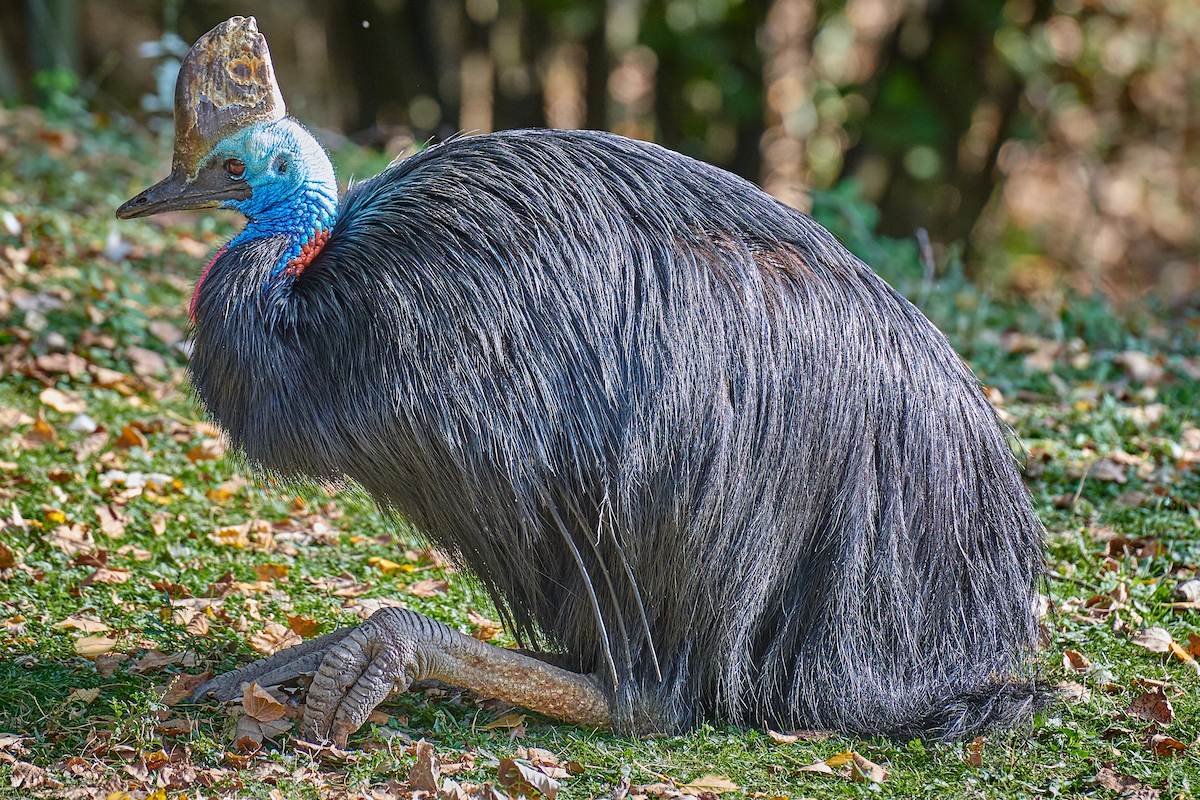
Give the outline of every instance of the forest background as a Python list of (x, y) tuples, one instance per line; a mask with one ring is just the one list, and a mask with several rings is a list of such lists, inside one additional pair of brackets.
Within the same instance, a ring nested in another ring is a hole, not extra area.
[(1200, 3), (1190, 0), (455, 0), (7, 0), (0, 2), (0, 100), (43, 103), (56, 92), (83, 97), (92, 110), (159, 126), (166, 155), (175, 69), (187, 45), (218, 22), (234, 14), (255, 15), (268, 38), (289, 110), (334, 149), (347, 140), (393, 157), (458, 133), (533, 126), (604, 129), (655, 141), (753, 180), (786, 202), (808, 210), (813, 193), (832, 189), (879, 209), (878, 232), (901, 239), (928, 230), (939, 270), (961, 255), (969, 275), (1000, 292), (1017, 292), (1051, 312), (1074, 290), (1126, 303), (1151, 296), (1177, 311), (1197, 307), (1200, 243), (1195, 224), (1200, 196)]

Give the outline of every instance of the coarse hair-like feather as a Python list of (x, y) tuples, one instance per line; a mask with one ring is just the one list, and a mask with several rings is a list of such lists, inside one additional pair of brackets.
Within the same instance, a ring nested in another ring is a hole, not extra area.
[(861, 735), (960, 737), (1028, 717), (1039, 691), (1017, 678), (1038, 634), (1033, 606), (1043, 563), (1041, 533), (1002, 427), (971, 373), (932, 323), (812, 220), (735, 176), (652, 145), (594, 132), (522, 131), (456, 139), (410, 157), (347, 192), (325, 249), (293, 283), (269, 277), (285, 243), (276, 237), (240, 243), (218, 258), (197, 296), (193, 377), (201, 399), (250, 459), (282, 475), (353, 479), (478, 576), (520, 641), (561, 652), (570, 668), (601, 677), (620, 729), (677, 731), (706, 718), (793, 728), (833, 728)]

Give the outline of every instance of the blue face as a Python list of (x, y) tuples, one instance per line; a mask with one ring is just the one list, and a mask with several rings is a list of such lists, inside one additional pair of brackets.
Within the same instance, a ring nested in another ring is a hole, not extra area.
[(329, 226), (336, 212), (337, 200), (337, 185), (331, 162), (320, 144), (300, 125), (288, 118), (254, 125), (236, 132), (216, 145), (206, 160), (206, 169), (223, 169), (232, 179), (245, 181), (253, 192), (248, 199), (223, 201), (222, 206), (242, 212), (250, 221), (240, 239), (284, 233), (302, 236)]

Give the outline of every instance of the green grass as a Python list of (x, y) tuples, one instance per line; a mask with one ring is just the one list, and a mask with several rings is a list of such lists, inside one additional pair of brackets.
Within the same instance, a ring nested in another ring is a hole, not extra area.
[[(493, 710), (457, 693), (413, 693), (391, 708), (387, 725), (363, 729), (346, 759), (321, 761), (289, 745), (238, 761), (226, 712), (205, 705), (164, 706), (159, 689), (176, 673), (231, 669), (252, 654), (246, 639), (268, 622), (306, 616), (328, 629), (357, 619), (320, 579), (343, 575), (370, 588), (358, 599), (391, 598), (467, 632), (469, 611), (497, 617), (469, 577), (428, 565), (412, 532), (380, 515), (359, 489), (284, 485), (251, 475), (233, 455), (193, 462), (187, 455), (211, 436), (184, 377), (184, 357), (151, 332), (151, 323), (167, 321), (184, 330), (190, 284), (210, 252), (236, 229), (230, 217), (199, 214), (118, 225), (112, 209), (160, 175), (168, 157), (162, 147), (118, 120), (103, 120), (69, 107), (52, 119), (33, 109), (9, 109), (0, 115), (0, 212), (15, 215), (19, 233), (0, 226), (0, 309), (8, 313), (0, 335), (0, 408), (44, 418), (58, 436), (53, 443), (25, 447), (30, 421), (0, 428), (0, 540), (14, 553), (15, 567), (0, 574), (0, 733), (20, 734), (20, 745), (0, 746), (0, 794), (28, 795), (14, 783), (14, 761), (36, 764), (66, 787), (112, 785), (147, 792), (173, 774), (177, 793), (264, 795), (274, 787), (286, 797), (351, 796), (372, 788), (402, 796), (412, 762), (402, 736), (428, 739), (446, 760), (470, 752), (475, 766), (453, 777), (467, 783), (497, 782), (496, 762), (523, 747), (541, 747), (584, 768), (563, 782), (563, 798), (605, 795), (626, 776), (635, 786), (722, 775), (742, 788), (731, 796), (995, 797), (1117, 796), (1092, 780), (1104, 765), (1170, 797), (1189, 797), (1200, 784), (1198, 677), (1192, 665), (1132, 644), (1129, 633), (1158, 624), (1183, 643), (1200, 628), (1197, 610), (1171, 606), (1173, 588), (1200, 567), (1200, 480), (1183, 444), (1199, 420), (1200, 386), (1187, 376), (1197, 356), (1197, 318), (1162, 314), (1122, 318), (1100, 299), (1063, 299), (1046, 323), (1043, 308), (996, 300), (967, 281), (951, 257), (927, 292), (914, 246), (870, 237), (871, 215), (847, 192), (818, 198), (818, 214), (945, 329), (987, 384), (1003, 392), (1008, 420), (1031, 454), (1027, 481), (1048, 533), (1050, 615), (1035, 669), (1047, 682), (1078, 681), (1091, 692), (1085, 701), (1060, 701), (1028, 727), (989, 735), (972, 766), (968, 746), (834, 738), (781, 744), (762, 731), (706, 726), (683, 736), (637, 739), (603, 735), (530, 717), (518, 736), (491, 726)], [(169, 371), (114, 390), (91, 378), (37, 371), (35, 359), (53, 350), (53, 333), (90, 365), (132, 375), (128, 346), (151, 348), (165, 358)], [(1146, 680), (1166, 682), (1175, 718), (1161, 730), (1187, 746), (1182, 752), (1158, 756), (1144, 740), (1148, 723), (1124, 715)], [(75, 414), (56, 411), (38, 399), (47, 386), (76, 393), (111, 438), (97, 454), (80, 462), (75, 453), (88, 434), (67, 430)], [(57, 626), (68, 617), (86, 617), (105, 623), (119, 660), (109, 678), (75, 649), (82, 632)], [(240, 584), (208, 613), (208, 633), (189, 631), (173, 613), (172, 597), (202, 597), (228, 573)], [(852, 749), (890, 772), (880, 785), (800, 769)], [(240, 548), (212, 541), (214, 530), (255, 520), (277, 523), (272, 547)], [(131, 497), (100, 479), (115, 469), (169, 474), (172, 484)], [(1050, 373), (1039, 369), (998, 334), (1016, 329), (1043, 337), (1034, 346), (1062, 348)], [(1131, 380), (1118, 355), (1129, 348), (1160, 358), (1165, 374), (1147, 385)], [(1137, 456), (1145, 466), (1128, 465), (1125, 485), (1103, 480), (1088, 471), (1097, 459), (1115, 453)], [(94, 539), (82, 559), (52, 544), (57, 529), (79, 523)], [(194, 660), (143, 673), (129, 670), (149, 650), (195, 653)], [(125, 517), (125, 534), (116, 540), (101, 533), (95, 507), (114, 504)], [(1159, 542), (1144, 558), (1122, 550), (1103, 555), (1112, 535)], [(449, 581), (447, 594), (420, 598), (404, 587), (431, 576)], [(126, 583), (85, 582), (107, 557), (107, 567), (131, 571)], [(169, 716), (197, 721), (192, 733), (171, 736), (155, 729)], [(1085, 676), (1063, 668), (1063, 651), (1080, 651), (1094, 666)], [(142, 426), (147, 445), (121, 449), (114, 444), (126, 426)], [(109, 260), (103, 253), (114, 232), (132, 248), (128, 259)], [(287, 576), (258, 586), (255, 565), (285, 565)], [(332, 527), (331, 541), (296, 539), (316, 522)], [(60, 302), (33, 315), (20, 308), (40, 293)], [(220, 485), (240, 474), (252, 483), (224, 497)], [(371, 559), (386, 558), (408, 569), (384, 575)], [(1089, 599), (1117, 593), (1115, 609), (1100, 611)], [(373, 165), (370, 154), (347, 153), (342, 164)], [(1154, 402), (1164, 407), (1152, 423), (1137, 417)], [(99, 689), (94, 699), (75, 690)]]

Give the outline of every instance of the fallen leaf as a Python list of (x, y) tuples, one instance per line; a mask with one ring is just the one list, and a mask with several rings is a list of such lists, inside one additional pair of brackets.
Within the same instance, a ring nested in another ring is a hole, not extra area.
[(982, 756), (984, 745), (987, 741), (986, 737), (979, 736), (965, 745), (966, 757), (966, 763), (970, 766), (979, 768), (983, 766), (983, 760)]
[(165, 736), (174, 737), (179, 737), (188, 735), (195, 731), (198, 726), (197, 721), (179, 717), (169, 719), (158, 724), (155, 728), (155, 732)]
[(1152, 652), (1164, 653), (1169, 652), (1174, 641), (1169, 632), (1160, 627), (1148, 627), (1140, 630), (1131, 638), (1131, 642)]
[(88, 634), (101, 633), (110, 630), (107, 625), (97, 620), (93, 620), (79, 617), (70, 616), (54, 625), (55, 628), (70, 629), (76, 629)]
[(130, 580), (132, 574), (131, 570), (101, 566), (96, 569), (93, 573), (81, 582), (81, 586), (87, 586), (97, 583), (102, 583), (112, 585), (124, 584)]
[(129, 672), (140, 673), (145, 673), (159, 670), (170, 665), (179, 664), (186, 666), (194, 666), (197, 660), (194, 652), (185, 650), (172, 653), (166, 653), (153, 649), (148, 651), (134, 665), (129, 668)]
[(114, 441), (113, 446), (118, 449), (130, 449), (136, 447), (145, 449), (149, 446), (146, 438), (142, 432), (131, 426), (127, 425), (122, 428), (121, 435)]
[(502, 630), (502, 626), (497, 622), (486, 618), (472, 610), (467, 610), (468, 621), (472, 626), (472, 636), (482, 641), (488, 641), (498, 635)]
[(486, 730), (501, 729), (505, 728), (510, 729), (515, 728), (525, 723), (525, 715), (514, 712), (511, 712), (484, 725), (481, 727)]
[(65, 392), (52, 387), (44, 390), (39, 394), (39, 400), (44, 404), (61, 413), (68, 414), (78, 414), (84, 412), (87, 407), (86, 403), (78, 393), (72, 392)]
[(422, 738), (414, 746), (416, 761), (409, 771), (408, 776), (409, 787), (415, 791), (424, 791), (434, 793), (439, 792), (441, 775), (440, 766), (433, 745)]
[(204, 438), (200, 444), (190, 449), (187, 454), (187, 458), (193, 463), (204, 461), (219, 459), (225, 454), (225, 447), (222, 440), (218, 438)]
[(263, 581), (273, 581), (288, 577), (289, 565), (268, 563), (266, 564), (254, 565), (253, 568), (258, 580)]
[(95, 511), (100, 523), (100, 528), (103, 533), (111, 538), (121, 538), (125, 532), (125, 517), (120, 511), (112, 506), (95, 506)]
[(304, 638), (309, 638), (317, 634), (323, 626), (321, 623), (310, 617), (299, 615), (297, 616), (287, 615), (288, 627), (298, 635)]
[(262, 631), (249, 637), (249, 644), (258, 652), (264, 655), (271, 655), (278, 651), (301, 643), (303, 639), (290, 629), (274, 621), (267, 621)]
[(1172, 756), (1187, 749), (1187, 744), (1161, 733), (1155, 733), (1150, 736), (1147, 743), (1155, 754), (1159, 756)]
[(163, 691), (162, 703), (168, 707), (173, 706), (190, 696), (200, 686), (212, 677), (211, 669), (196, 675), (182, 673), (174, 676)]
[(89, 658), (92, 658), (111, 651), (117, 646), (117, 640), (101, 636), (87, 636), (76, 640), (74, 644), (75, 651), (78, 655)]
[(156, 337), (166, 345), (170, 346), (178, 343), (184, 339), (184, 334), (178, 327), (164, 320), (156, 320), (149, 323), (148, 330)]
[(46, 774), (45, 770), (30, 763), (22, 761), (16, 761), (12, 766), (11, 784), (12, 788), (34, 789), (43, 785), (46, 781)]
[(1126, 483), (1128, 479), (1125, 468), (1121, 466), (1110, 458), (1104, 458), (1093, 463), (1089, 474), (1097, 480), (1122, 484)]
[(1180, 583), (1176, 586), (1175, 591), (1176, 596), (1180, 597), (1189, 602), (1200, 602), (1200, 579), (1191, 579)]
[(135, 346), (130, 346), (125, 349), (125, 356), (132, 364), (134, 373), (143, 376), (153, 376), (167, 371), (167, 363), (163, 356), (156, 352), (148, 349)]
[(1092, 664), (1084, 655), (1072, 650), (1065, 650), (1063, 656), (1063, 663), (1064, 669), (1071, 670), (1079, 674), (1087, 674), (1092, 668)]
[(427, 579), (411, 584), (406, 587), (407, 591), (419, 597), (430, 598), (447, 592), (449, 588), (448, 582), (443, 579), (432, 579)]
[(1071, 681), (1067, 681), (1058, 684), (1056, 688), (1065, 695), (1066, 698), (1072, 701), (1081, 703), (1090, 701), (1091, 696), (1091, 692), (1087, 687), (1077, 682)]
[(253, 681), (244, 691), (242, 705), (245, 712), (248, 716), (261, 722), (269, 722), (282, 718), (286, 713), (286, 707), (267, 691)]
[(219, 545), (235, 547), (243, 549), (250, 547), (250, 541), (247, 535), (250, 529), (251, 523), (247, 522), (240, 525), (222, 527), (217, 529), (212, 533), (208, 535), (209, 540)]
[(1133, 700), (1126, 712), (1130, 715), (1145, 720), (1165, 725), (1170, 724), (1174, 718), (1173, 708), (1162, 687), (1158, 685), (1153, 690), (1144, 692)]
[(1102, 767), (1093, 779), (1096, 784), (1111, 791), (1120, 793), (1131, 792), (1141, 787), (1140, 782), (1133, 777), (1122, 775), (1107, 767)]
[(851, 778), (856, 782), (883, 783), (890, 774), (882, 767), (855, 752), (852, 753)]
[(72, 689), (68, 697), (68, 701), (75, 700), (81, 702), (86, 706), (98, 699), (100, 692), (100, 688), (78, 689)]
[(25, 449), (36, 449), (57, 440), (56, 430), (45, 420), (44, 409), (39, 409), (38, 416), (33, 425), (20, 442), (20, 446)]
[(510, 758), (501, 759), (497, 772), (498, 781), (509, 791), (510, 796), (524, 796), (533, 800), (539, 797), (544, 797), (548, 800), (553, 800), (560, 788), (560, 783), (539, 770), (516, 761)]
[(679, 788), (689, 794), (696, 794), (702, 791), (712, 792), (718, 794), (730, 791), (740, 791), (741, 787), (725, 776), (706, 774), (701, 777), (691, 781)]

